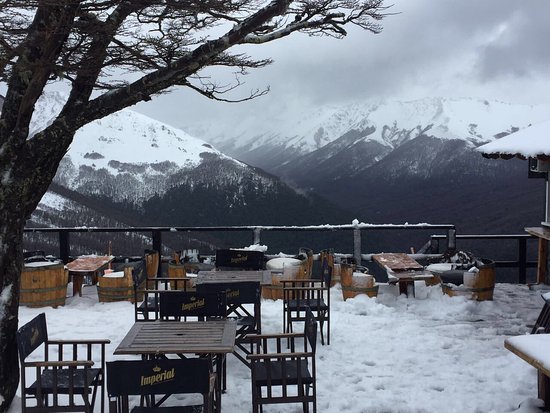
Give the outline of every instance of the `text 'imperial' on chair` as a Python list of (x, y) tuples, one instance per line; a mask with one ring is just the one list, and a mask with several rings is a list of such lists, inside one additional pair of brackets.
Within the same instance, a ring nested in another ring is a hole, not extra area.
[(216, 249), (215, 265), (216, 269), (221, 270), (262, 270), (264, 267), (264, 252), (260, 251), (250, 250), (228, 249)]
[(247, 357), (251, 362), (251, 374), (253, 413), (261, 412), (263, 404), (301, 403), (304, 413), (309, 412), (310, 403), (315, 413), (317, 408), (316, 397), (316, 367), (315, 362), (317, 331), (317, 323), (311, 311), (306, 310), (304, 333), (289, 333), (252, 335), (248, 338), (253, 342), (252, 351)]
[[(216, 402), (216, 375), (212, 370), (212, 365), (209, 359), (202, 358), (191, 358), (185, 359), (126, 360), (107, 362), (107, 387), (109, 398), (109, 413), (128, 413), (131, 402), (128, 396), (142, 396), (135, 401), (136, 406), (131, 409), (131, 413), (161, 413), (166, 412), (189, 413), (197, 412), (212, 413)], [(197, 405), (197, 397), (183, 400), (179, 396), (176, 402), (168, 401), (167, 406), (161, 406), (172, 395), (184, 395), (197, 394), (202, 396), (201, 403)], [(155, 396), (160, 396), (156, 400)]]
[[(110, 340), (49, 340), (47, 330), (45, 313), (42, 313), (17, 330), (17, 340), (21, 369), (21, 388), (22, 412), (84, 412), (89, 413), (93, 412), (98, 390), (100, 389), (100, 398), (101, 412), (104, 413), (104, 392), (105, 346)], [(43, 344), (43, 359), (39, 361), (27, 361), (28, 357)], [(36, 406), (29, 406), (29, 401), (36, 400)], [(35, 381), (31, 384), (27, 383), (28, 377)]]

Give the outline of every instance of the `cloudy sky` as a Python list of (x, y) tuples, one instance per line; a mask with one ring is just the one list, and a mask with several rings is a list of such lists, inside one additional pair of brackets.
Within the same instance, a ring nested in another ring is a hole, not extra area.
[(259, 58), (271, 57), (275, 60), (271, 66), (255, 71), (246, 77), (237, 97), (246, 96), (252, 89), (270, 87), (270, 93), (251, 102), (236, 104), (214, 102), (189, 91), (177, 91), (137, 106), (138, 110), (155, 118), (180, 127), (195, 127), (202, 124), (234, 122), (248, 116), (267, 120), (275, 114), (300, 111), (317, 105), (334, 104), (338, 105), (360, 100), (398, 99), (407, 100), (433, 96), (472, 97), (533, 104), (550, 101), (550, 0), (396, 0), (386, 2), (393, 14), (382, 21), (383, 31), (376, 35), (364, 31), (350, 29), (347, 37), (343, 40), (295, 35), (268, 45), (250, 47), (247, 51), (251, 56)]

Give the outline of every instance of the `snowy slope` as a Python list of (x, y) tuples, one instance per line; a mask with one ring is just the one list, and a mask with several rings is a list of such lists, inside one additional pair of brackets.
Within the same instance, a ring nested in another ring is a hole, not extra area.
[[(126, 109), (91, 123), (78, 130), (68, 152), (61, 163), (54, 182), (58, 184), (85, 194), (104, 195), (116, 200), (129, 200), (133, 202), (139, 202), (156, 194), (162, 193), (174, 183), (170, 181), (169, 177), (181, 171), (195, 168), (202, 164), (206, 158), (211, 159), (215, 158), (228, 160), (241, 169), (243, 164), (226, 156), (204, 141), (193, 137), (183, 131), (128, 109)], [(58, 93), (51, 93), (39, 102), (31, 128), (31, 136), (45, 126), (49, 124), (62, 107), (65, 97)], [(45, 197), (44, 203), (50, 199)]]

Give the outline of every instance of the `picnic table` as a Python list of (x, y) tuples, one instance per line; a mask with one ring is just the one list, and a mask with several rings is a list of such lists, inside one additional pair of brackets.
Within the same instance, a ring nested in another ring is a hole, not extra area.
[(92, 285), (93, 284), (97, 283), (97, 278), (98, 272), (105, 268), (108, 264), (114, 260), (114, 256), (109, 255), (109, 256), (86, 255), (77, 257), (76, 259), (66, 264), (66, 266), (73, 283), (73, 296), (77, 294), (82, 297), (82, 285), (85, 277), (90, 277)]
[(550, 411), (550, 353), (547, 351), (550, 346), (550, 334), (531, 334), (527, 335), (516, 336), (505, 339), (504, 347), (537, 369), (538, 377), (538, 398), (543, 400), (545, 405), (543, 410)]
[(414, 281), (429, 281), (434, 279), (434, 275), (430, 271), (425, 271), (423, 266), (405, 253), (382, 253), (373, 255), (372, 259), (387, 272), (389, 284), (398, 284), (400, 294), (410, 295), (414, 297)]

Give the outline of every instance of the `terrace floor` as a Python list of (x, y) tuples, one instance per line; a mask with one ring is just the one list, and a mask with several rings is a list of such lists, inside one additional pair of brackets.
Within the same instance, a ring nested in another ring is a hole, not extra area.
[[(527, 333), (544, 304), (539, 291), (529, 290), (526, 285), (496, 284), (493, 301), (478, 302), (443, 295), (439, 286), (417, 288), (417, 298), (397, 296), (395, 287), (381, 288), (377, 299), (363, 296), (343, 301), (339, 284), (331, 290), (332, 312), (331, 346), (321, 346), (319, 339), (317, 353), (318, 397), (318, 411), (323, 413), (402, 412), (522, 412), (537, 411), (532, 407), (517, 408), (521, 402), (537, 398), (536, 370), (503, 347), (504, 340), (507, 336)], [(107, 338), (112, 341), (107, 351), (109, 360), (116, 358), (111, 354), (134, 322), (133, 304), (126, 302), (98, 303), (96, 287), (84, 287), (82, 297), (68, 297), (65, 306), (56, 309), (20, 307), (20, 326), (40, 312), (46, 312), (50, 338)], [(251, 412), (249, 370), (233, 356), (228, 356), (228, 391), (222, 397), (222, 411), (232, 413)], [(263, 300), (262, 305), (262, 327), (264, 332), (282, 332), (282, 301)], [(264, 412), (301, 412), (300, 405), (267, 406)], [(8, 413), (20, 413), (20, 406), (16, 398)]]

